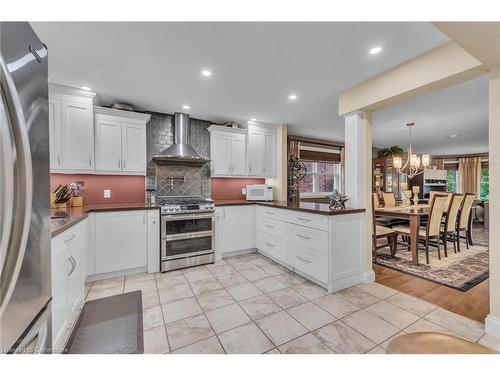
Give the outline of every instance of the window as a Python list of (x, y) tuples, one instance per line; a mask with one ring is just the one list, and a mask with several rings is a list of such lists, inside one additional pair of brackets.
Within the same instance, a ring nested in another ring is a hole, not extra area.
[(457, 192), (458, 188), (457, 183), (458, 179), (458, 172), (455, 168), (454, 170), (448, 169), (447, 172), (447, 183), (446, 188), (447, 192)]
[(340, 178), (341, 172), (339, 163), (328, 161), (306, 161), (302, 160), (307, 169), (306, 176), (300, 181), (300, 191), (302, 196), (315, 195), (327, 195), (332, 194), (335, 189), (340, 192)]
[(487, 168), (482, 168), (481, 170), (480, 191), (480, 199), (485, 201), (489, 201), (489, 169)]

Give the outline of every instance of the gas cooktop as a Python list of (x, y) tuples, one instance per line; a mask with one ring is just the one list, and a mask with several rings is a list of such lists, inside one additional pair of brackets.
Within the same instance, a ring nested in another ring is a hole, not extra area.
[(181, 197), (177, 198), (160, 198), (157, 203), (160, 205), (162, 214), (175, 214), (190, 213), (213, 212), (215, 208), (213, 200), (206, 198), (186, 198)]

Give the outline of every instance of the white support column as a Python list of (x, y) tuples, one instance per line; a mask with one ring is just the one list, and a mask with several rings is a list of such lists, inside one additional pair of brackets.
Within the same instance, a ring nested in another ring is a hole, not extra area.
[(500, 338), (500, 232), (496, 229), (500, 228), (500, 120), (500, 67), (490, 70), (489, 91), (489, 174), (490, 220), (489, 243), (490, 262), (489, 266), (490, 270), (490, 312), (486, 319), (485, 326), (487, 333)]
[(372, 206), (371, 202), (372, 180), (371, 174), (372, 166), (372, 137), (371, 112), (355, 111), (344, 116), (345, 120), (345, 194), (349, 199), (348, 206), (352, 208), (366, 208), (364, 229), (362, 227), (359, 234), (363, 239), (364, 247), (363, 251), (364, 257), (365, 282), (369, 282), (375, 280), (372, 263)]

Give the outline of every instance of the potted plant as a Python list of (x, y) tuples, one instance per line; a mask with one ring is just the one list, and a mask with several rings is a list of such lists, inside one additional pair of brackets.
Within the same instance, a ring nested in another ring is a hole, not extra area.
[(388, 158), (392, 158), (396, 156), (401, 156), (404, 154), (404, 150), (400, 147), (398, 145), (394, 145), (394, 146), (387, 147), (378, 151), (378, 158), (383, 158), (387, 159)]

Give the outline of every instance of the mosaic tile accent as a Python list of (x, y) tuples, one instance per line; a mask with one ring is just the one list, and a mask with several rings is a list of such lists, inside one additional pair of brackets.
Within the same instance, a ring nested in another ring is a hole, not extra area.
[[(211, 197), (210, 172), (210, 166), (207, 164), (201, 167), (179, 166), (158, 166), (153, 162), (153, 157), (174, 143), (174, 115), (151, 112), (151, 119), (147, 126), (147, 162), (146, 188), (157, 189), (157, 196), (164, 195), (176, 196), (181, 195), (193, 195), (207, 197)], [(190, 142), (193, 148), (199, 152), (202, 156), (209, 158), (210, 154), (210, 135), (207, 129), (212, 124), (208, 121), (190, 118)], [(187, 176), (185, 184), (174, 183), (171, 187), (169, 177)]]

